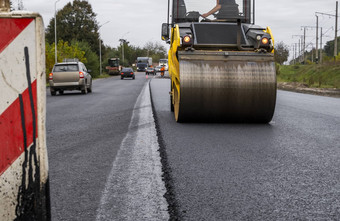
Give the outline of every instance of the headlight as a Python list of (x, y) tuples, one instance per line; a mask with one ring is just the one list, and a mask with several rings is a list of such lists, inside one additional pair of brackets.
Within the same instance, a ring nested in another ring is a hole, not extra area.
[(267, 45), (269, 43), (269, 39), (265, 37), (264, 38), (263, 37), (261, 41), (263, 45)]
[(184, 37), (183, 40), (185, 43), (190, 43), (191, 39), (192, 38), (188, 35)]
[(187, 35), (183, 37), (182, 40), (182, 44), (185, 45), (192, 45), (192, 36), (191, 35)]

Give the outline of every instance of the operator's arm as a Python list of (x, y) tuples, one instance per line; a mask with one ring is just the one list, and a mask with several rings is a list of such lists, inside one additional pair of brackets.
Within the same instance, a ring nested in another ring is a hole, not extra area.
[(219, 4), (219, 0), (216, 0), (216, 5), (213, 9), (206, 13), (201, 16), (206, 17), (207, 17), (212, 14), (220, 10), (221, 9), (221, 5)]

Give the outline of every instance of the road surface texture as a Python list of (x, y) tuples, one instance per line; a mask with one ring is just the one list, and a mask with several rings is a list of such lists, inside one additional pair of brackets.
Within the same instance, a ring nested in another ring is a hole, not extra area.
[(169, 101), (170, 79), (150, 76), (147, 80), (143, 73), (138, 73), (135, 80), (120, 80), (119, 76), (94, 81), (93, 93), (85, 95), (75, 92), (67, 92), (63, 95), (53, 96), (47, 95), (47, 137), (50, 171), (52, 220), (58, 220), (182, 220), (340, 220), (340, 137), (340, 99), (279, 91), (275, 115), (271, 124), (238, 124), (176, 123), (170, 109)]
[(276, 110), (273, 120), (270, 124), (216, 124), (194, 123), (176, 123), (170, 110), (168, 93), (170, 84), (169, 79), (152, 79), (151, 84), (152, 97), (156, 118), (165, 172), (167, 179), (168, 199), (170, 206), (171, 218), (181, 220), (332, 220), (340, 220), (340, 99), (295, 93), (282, 91), (278, 91)]
[(162, 177), (162, 170), (154, 120), (151, 106), (149, 85), (144, 73), (136, 73), (136, 80), (125, 79), (121, 81), (119, 76), (93, 81), (93, 93), (82, 95), (79, 91), (67, 92), (63, 95), (53, 96), (47, 95), (47, 142), (50, 170), (52, 220), (168, 220), (167, 203), (163, 196), (166, 191)]

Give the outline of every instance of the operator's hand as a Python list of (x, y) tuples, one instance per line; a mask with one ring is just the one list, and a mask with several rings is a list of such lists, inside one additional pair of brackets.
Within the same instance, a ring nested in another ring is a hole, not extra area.
[(203, 15), (202, 13), (202, 17), (206, 18), (207, 17), (210, 15), (208, 13), (204, 13)]

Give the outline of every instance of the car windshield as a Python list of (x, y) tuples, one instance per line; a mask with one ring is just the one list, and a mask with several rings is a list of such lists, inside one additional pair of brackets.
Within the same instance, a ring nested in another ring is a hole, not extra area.
[(122, 72), (132, 72), (134, 71), (130, 68), (124, 68), (123, 67)]
[[(173, 10), (173, 23), (184, 22), (197, 22), (199, 18), (203, 18), (200, 15), (206, 14), (212, 10), (216, 5), (216, 0), (206, 0), (202, 1), (196, 0), (173, 0), (172, 8)], [(251, 6), (251, 0), (219, 0), (219, 4), (221, 5), (221, 8), (207, 17), (207, 18), (211, 19), (224, 20), (235, 20), (240, 19), (244, 21), (249, 23), (251, 14), (250, 12)]]
[(53, 72), (65, 72), (78, 71), (79, 69), (78, 70), (78, 65), (76, 64), (62, 64), (60, 65), (56, 65), (53, 70)]

